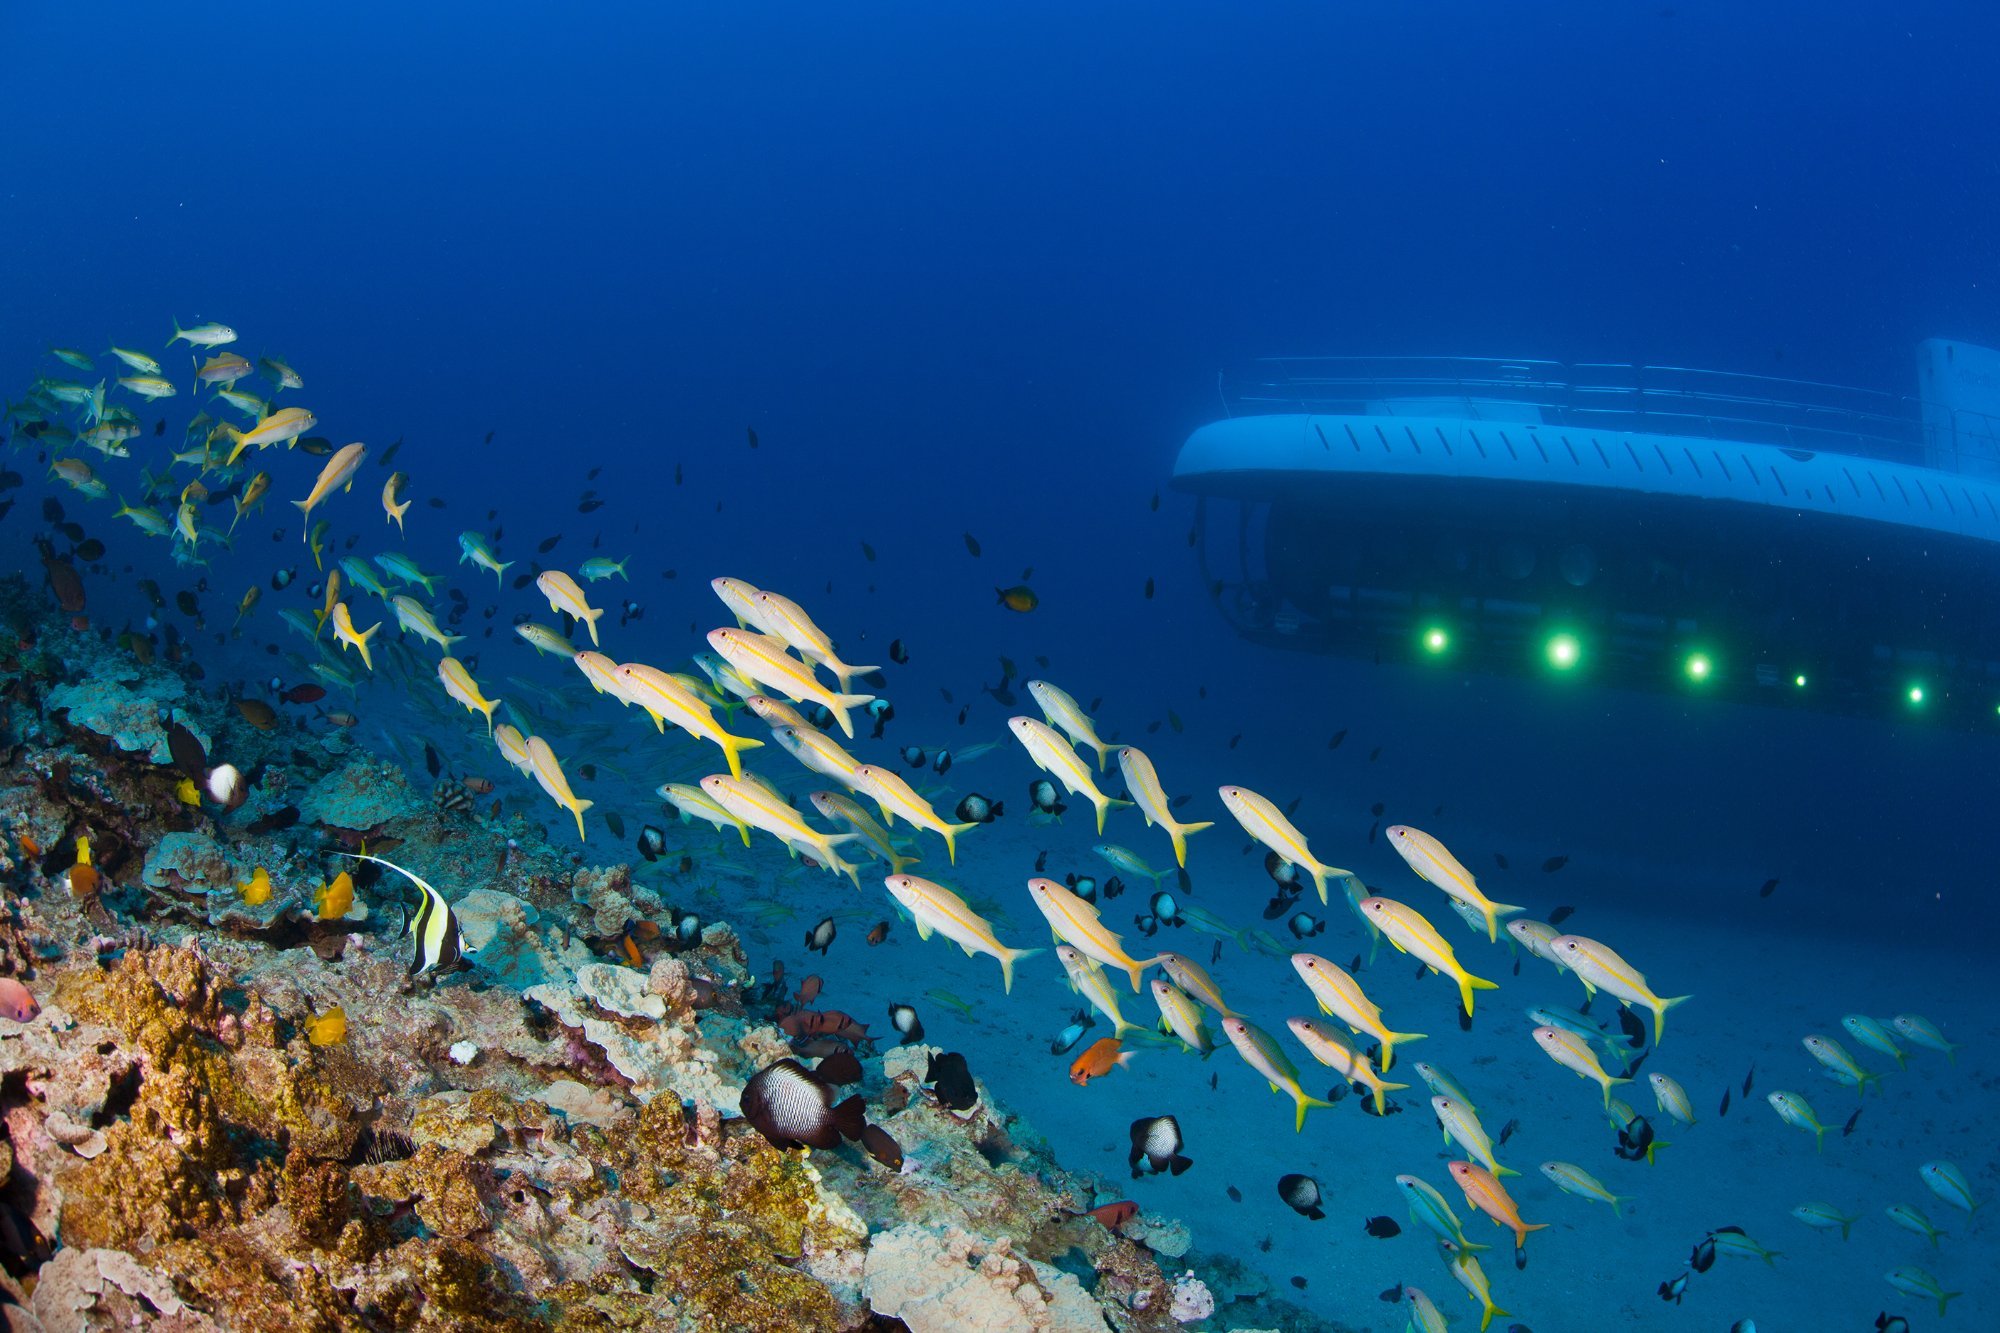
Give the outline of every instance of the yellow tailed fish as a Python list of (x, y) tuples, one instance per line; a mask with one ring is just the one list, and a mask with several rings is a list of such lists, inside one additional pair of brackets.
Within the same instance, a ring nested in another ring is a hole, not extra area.
[(855, 787), (854, 772), (861, 764), (833, 739), (808, 723), (800, 725), (780, 725), (773, 728), (773, 736), (779, 745), (810, 771), (832, 779), (851, 789)]
[(384, 485), (381, 497), (383, 507), (385, 511), (385, 521), (394, 521), (399, 529), (399, 534), (405, 532), (404, 519), (413, 501), (405, 500), (398, 504), (395, 497), (405, 481), (405, 474), (399, 471), (393, 473)]
[(1541, 1173), (1564, 1192), (1583, 1198), (1604, 1202), (1611, 1207), (1615, 1217), (1622, 1217), (1619, 1206), (1628, 1196), (1615, 1195), (1601, 1181), (1579, 1166), (1564, 1161), (1551, 1161), (1540, 1164)]
[(845, 823), (889, 865), (892, 874), (901, 874), (906, 867), (918, 863), (920, 858), (901, 854), (887, 831), (857, 802), (843, 793), (823, 790), (810, 793), (809, 798), (823, 817)]
[(586, 624), (594, 647), (600, 643), (596, 624), (604, 609), (590, 607), (584, 592), (571, 576), (561, 570), (544, 570), (535, 580), (536, 586), (547, 599), (553, 610), (565, 613)]
[(628, 696), (651, 715), (659, 727), (669, 720), (689, 734), (708, 741), (722, 750), (732, 777), (740, 778), (744, 775), (741, 756), (744, 751), (762, 747), (765, 742), (728, 733), (715, 718), (709, 706), (691, 691), (680, 677), (640, 663), (625, 663), (618, 666), (617, 673)]
[(946, 821), (898, 775), (880, 766), (862, 765), (853, 770), (854, 788), (875, 801), (886, 817), (900, 816), (916, 827), (937, 833), (946, 840), (949, 860), (955, 865), (955, 837), (979, 826), (975, 823), (957, 823)]
[(253, 445), (261, 449), (269, 447), (273, 444), (293, 441), (317, 424), (317, 419), (312, 412), (301, 407), (286, 407), (259, 420), (247, 433), (225, 423), (216, 428), (222, 438), (233, 440), (233, 446), (225, 461), (225, 466), (234, 464), (245, 449)]
[(1868, 1087), (1873, 1085), (1879, 1093), (1881, 1088), (1879, 1075), (1860, 1066), (1846, 1049), (1834, 1038), (1820, 1034), (1811, 1034), (1802, 1039), (1802, 1045), (1814, 1059), (1851, 1086), (1856, 1087), (1859, 1095), (1865, 1096)]
[[(439, 662), (438, 677), (448, 696), (470, 710), (484, 715), (490, 736), (494, 734), (493, 713), (499, 702), (484, 697), (477, 683), (463, 663), (446, 655)], [(525, 741), (522, 741), (521, 754), (525, 758)], [(517, 767), (522, 765), (510, 757)]]
[(1049, 725), (1059, 729), (1072, 744), (1090, 747), (1097, 755), (1097, 772), (1105, 772), (1110, 746), (1096, 735), (1093, 722), (1071, 696), (1050, 682), (1030, 679), (1025, 686), (1042, 711)]
[(573, 793), (553, 751), (541, 737), (531, 735), (525, 739), (530, 773), (552, 800), (573, 814), (578, 828), (580, 840), (587, 840), (583, 822), (583, 811), (594, 805), (592, 801), (579, 799)]
[(772, 688), (793, 701), (817, 703), (830, 711), (846, 737), (852, 739), (854, 734), (850, 710), (873, 702), (873, 695), (829, 691), (814, 678), (811, 665), (792, 656), (781, 638), (725, 628), (711, 631), (707, 636), (712, 649), (740, 674), (752, 682)]
[(1213, 821), (1183, 823), (1173, 819), (1170, 798), (1166, 796), (1151, 759), (1135, 747), (1125, 746), (1117, 750), (1118, 765), (1134, 802), (1140, 809), (1149, 826), (1158, 826), (1169, 834), (1178, 866), (1186, 867), (1186, 838), (1194, 833), (1213, 827)]
[(1517, 1251), (1524, 1246), (1528, 1233), (1547, 1228), (1548, 1224), (1527, 1224), (1520, 1218), (1518, 1206), (1494, 1173), (1471, 1162), (1453, 1161), (1448, 1164), (1448, 1170), (1460, 1187), (1470, 1205), (1490, 1218), (1498, 1225), (1514, 1233)]
[(1474, 991), (1498, 989), (1497, 984), (1471, 975), (1457, 961), (1453, 950), (1420, 913), (1396, 901), (1377, 896), (1364, 899), (1359, 906), (1398, 951), (1417, 958), (1433, 971), (1453, 978), (1458, 985), (1464, 1011), (1469, 1017), (1473, 1012)]
[(753, 600), (763, 615), (767, 633), (781, 640), (803, 657), (824, 667), (838, 679), (842, 693), (851, 691), (853, 678), (879, 671), (879, 666), (871, 665), (854, 666), (843, 662), (835, 651), (831, 640), (795, 602), (768, 590), (758, 590)]
[(1819, 1202), (1810, 1202), (1793, 1207), (1790, 1214), (1803, 1224), (1818, 1230), (1840, 1230), (1842, 1240), (1850, 1239), (1852, 1225), (1859, 1220), (1859, 1215), (1848, 1215), (1840, 1212), (1830, 1204)]
[(368, 643), (381, 627), (380, 622), (365, 631), (357, 631), (345, 601), (334, 604), (331, 616), (335, 641), (345, 650), (349, 645), (358, 650), (366, 667), (372, 671), (372, 661)]
[(1275, 804), (1258, 794), (1240, 786), (1223, 786), (1218, 791), (1225, 806), (1248, 835), (1277, 854), (1281, 859), (1310, 873), (1323, 905), (1328, 901), (1328, 879), (1350, 876), (1351, 872), (1325, 864), (1311, 854), (1304, 837)]
[(1016, 716), (1009, 719), (1008, 726), (1037, 766), (1051, 775), (1071, 794), (1086, 797), (1095, 807), (1098, 833), (1103, 834), (1105, 814), (1113, 806), (1129, 806), (1131, 802), (1108, 797), (1097, 788), (1087, 767), (1064, 738), (1047, 724), (1025, 716)]
[(716, 774), (701, 779), (701, 788), (717, 804), (749, 825), (765, 831), (791, 849), (807, 849), (833, 872), (847, 875), (858, 890), (861, 886), (858, 867), (841, 859), (835, 849), (835, 844), (855, 839), (855, 834), (826, 834), (809, 826), (789, 804), (766, 788), (747, 778)]
[(1157, 957), (1141, 960), (1132, 958), (1121, 948), (1121, 938), (1101, 922), (1099, 909), (1060, 883), (1038, 876), (1027, 881), (1031, 898), (1047, 920), (1056, 939), (1070, 944), (1100, 963), (1127, 972), (1135, 993), (1142, 989), (1143, 969), (1159, 962)]
[(1610, 1108), (1612, 1086), (1632, 1082), (1629, 1078), (1611, 1076), (1602, 1067), (1586, 1041), (1572, 1032), (1546, 1025), (1535, 1028), (1532, 1035), (1535, 1041), (1553, 1061), (1582, 1077), (1598, 1083), (1602, 1091), (1605, 1108)]
[(1455, 900), (1476, 911), (1485, 923), (1490, 943), (1498, 940), (1498, 917), (1518, 914), (1526, 908), (1491, 901), (1480, 891), (1473, 875), (1434, 836), (1409, 826), (1393, 825), (1388, 828), (1387, 836), (1391, 846), (1417, 875)]
[(1432, 1097), (1431, 1104), (1447, 1144), (1456, 1143), (1473, 1159), (1497, 1176), (1512, 1176), (1520, 1173), (1497, 1163), (1490, 1137), (1474, 1112), (1449, 1097), (1440, 1095)]
[(1330, 1107), (1333, 1103), (1308, 1095), (1300, 1084), (1297, 1069), (1269, 1035), (1240, 1017), (1230, 1016), (1221, 1020), (1224, 1031), (1241, 1057), (1269, 1083), (1273, 1091), (1287, 1093), (1295, 1102), (1295, 1132), (1302, 1132), (1307, 1110), (1318, 1107)]
[(1287, 1026), (1305, 1049), (1321, 1064), (1333, 1070), (1348, 1084), (1363, 1084), (1371, 1091), (1377, 1116), (1384, 1115), (1386, 1092), (1406, 1089), (1411, 1085), (1385, 1081), (1376, 1071), (1365, 1054), (1355, 1051), (1328, 1025), (1307, 1017), (1294, 1017), (1287, 1020)]
[(445, 633), (436, 623), (430, 611), (408, 595), (399, 594), (390, 598), (390, 605), (402, 631), (414, 634), (448, 651), (453, 644), (463, 641), (463, 637)]
[(1482, 1308), (1481, 1333), (1485, 1332), (1495, 1317), (1512, 1313), (1497, 1306), (1492, 1300), (1488, 1280), (1477, 1258), (1472, 1254), (1461, 1251), (1450, 1256), (1448, 1261), (1453, 1277)]
[(750, 846), (749, 825), (719, 805), (700, 788), (688, 784), (666, 783), (656, 791), (663, 801), (675, 807), (686, 821), (699, 820), (710, 823), (719, 832), (726, 828), (734, 828), (739, 832), (744, 846)]
[(1380, 1044), (1382, 1070), (1392, 1068), (1396, 1043), (1425, 1039), (1427, 1034), (1397, 1032), (1388, 1028), (1381, 1018), (1381, 1011), (1368, 997), (1354, 978), (1337, 965), (1322, 957), (1309, 953), (1294, 953), (1291, 958), (1294, 969), (1312, 994), (1321, 1012), (1339, 1018), (1354, 1032), (1371, 1036)]
[(1179, 1039), (1187, 1049), (1197, 1052), (1205, 1059), (1212, 1053), (1214, 1046), (1212, 1035), (1208, 1032), (1200, 1005), (1187, 994), (1165, 978), (1154, 978), (1150, 983), (1150, 988), (1162, 1016), (1161, 1029)]
[(999, 943), (989, 923), (978, 915), (957, 894), (929, 880), (907, 875), (890, 875), (884, 882), (889, 894), (909, 912), (922, 939), (928, 940), (934, 932), (959, 945), (968, 956), (982, 953), (997, 958), (1003, 971), (1003, 988), (1010, 994), (1015, 963), (1040, 951), (1010, 948)]
[(1097, 1010), (1113, 1022), (1115, 1037), (1122, 1037), (1125, 1032), (1137, 1030), (1140, 1025), (1132, 1023), (1123, 1017), (1117, 998), (1102, 967), (1085, 953), (1070, 944), (1056, 945), (1055, 953), (1069, 979), (1072, 989), (1084, 995)]
[(1946, 1314), (1948, 1303), (1965, 1293), (1958, 1291), (1947, 1291), (1935, 1276), (1916, 1266), (1908, 1266), (1895, 1269), (1884, 1275), (1887, 1283), (1903, 1294), (1926, 1300), (1936, 1299), (1940, 1318)]
[(1639, 1005), (1650, 1010), (1654, 1017), (1654, 1043), (1656, 1047), (1663, 1037), (1665, 1017), (1668, 1010), (1693, 997), (1689, 996), (1662, 998), (1653, 992), (1642, 975), (1608, 946), (1586, 937), (1565, 934), (1552, 942), (1552, 948), (1584, 985), (1589, 995), (1601, 987), (1626, 1006)]
[(1767, 1095), (1767, 1101), (1782, 1120), (1793, 1127), (1813, 1132), (1816, 1138), (1816, 1151), (1822, 1151), (1826, 1128), (1819, 1121), (1809, 1103), (1801, 1095), (1787, 1091), (1773, 1091)]
[(1967, 1179), (1956, 1165), (1947, 1161), (1931, 1161), (1923, 1164), (1919, 1169), (1919, 1175), (1925, 1185), (1941, 1200), (1970, 1214), (1976, 1211), (1980, 1203), (1973, 1199)]
[(1691, 1126), (1696, 1123), (1696, 1118), (1686, 1091), (1677, 1081), (1662, 1073), (1655, 1072), (1648, 1075), (1648, 1081), (1654, 1093), (1659, 1110), (1682, 1124)]
[(343, 446), (330, 457), (306, 499), (292, 502), (302, 512), (302, 542), (306, 539), (308, 519), (312, 510), (334, 490), (351, 486), (353, 476), (367, 453), (365, 445), (357, 442)]

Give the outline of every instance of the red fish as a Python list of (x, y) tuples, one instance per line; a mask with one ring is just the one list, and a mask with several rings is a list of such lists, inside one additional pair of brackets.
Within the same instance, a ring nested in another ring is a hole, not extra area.
[(1118, 1039), (1106, 1037), (1098, 1040), (1077, 1057), (1070, 1069), (1070, 1081), (1080, 1086), (1087, 1085), (1092, 1078), (1104, 1076), (1114, 1068), (1126, 1065), (1131, 1059), (1132, 1052), (1121, 1052)]
[(810, 1005), (819, 995), (823, 986), (823, 980), (819, 974), (809, 974), (799, 986), (793, 1001), (800, 1006)]
[(304, 705), (314, 703), (326, 697), (327, 690), (320, 685), (308, 683), (295, 686), (285, 692), (280, 696), (285, 702)]
[(1104, 1205), (1091, 1209), (1088, 1214), (1108, 1229), (1115, 1231), (1138, 1213), (1138, 1206), (1135, 1202), (1127, 1200)]
[(0, 978), (0, 1015), (17, 1022), (27, 1023), (39, 1013), (39, 1006), (33, 996), (23, 984), (14, 978)]

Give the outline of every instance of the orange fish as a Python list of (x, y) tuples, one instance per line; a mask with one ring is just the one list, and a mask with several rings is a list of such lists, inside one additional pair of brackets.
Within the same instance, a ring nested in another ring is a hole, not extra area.
[(818, 998), (823, 986), (823, 978), (817, 974), (810, 974), (803, 980), (794, 997), (794, 1002), (800, 1006), (810, 1005)]
[(1108, 1229), (1115, 1231), (1123, 1224), (1137, 1214), (1138, 1206), (1135, 1202), (1127, 1200), (1104, 1205), (1089, 1210), (1088, 1215), (1096, 1219)]
[(22, 851), (31, 858), (39, 858), (42, 853), (41, 845), (30, 835), (26, 833), (20, 833), (17, 838)]
[(628, 933), (622, 940), (622, 947), (625, 958), (631, 967), (638, 968), (643, 967), (643, 958), (636, 944)]
[(1462, 1189), (1469, 1204), (1488, 1215), (1497, 1224), (1514, 1232), (1517, 1248), (1524, 1246), (1528, 1232), (1545, 1228), (1549, 1224), (1526, 1224), (1520, 1218), (1517, 1205), (1500, 1181), (1490, 1172), (1475, 1164), (1465, 1161), (1453, 1161), (1448, 1164), (1449, 1172)]
[(354, 899), (354, 883), (347, 871), (341, 871), (314, 895), (314, 905), (319, 919), (323, 921), (343, 917), (351, 909)]
[(1092, 1078), (1107, 1075), (1113, 1068), (1129, 1064), (1132, 1052), (1121, 1052), (1118, 1038), (1100, 1038), (1076, 1058), (1070, 1069), (1070, 1081), (1080, 1086), (1087, 1085)]
[(881, 921), (866, 935), (866, 943), (870, 946), (879, 945), (885, 941), (888, 936), (890, 929), (889, 921)]

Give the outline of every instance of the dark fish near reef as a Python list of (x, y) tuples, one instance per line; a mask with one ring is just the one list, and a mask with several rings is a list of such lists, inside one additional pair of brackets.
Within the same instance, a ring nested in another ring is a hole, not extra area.
[(664, 831), (650, 824), (642, 827), (637, 842), (637, 848), (647, 862), (656, 862), (664, 852)]
[(928, 755), (922, 748), (915, 746), (907, 746), (901, 752), (901, 757), (906, 764), (912, 768), (921, 769), (928, 765)]
[(861, 1146), (879, 1163), (893, 1172), (900, 1172), (904, 1164), (904, 1152), (897, 1140), (879, 1126), (869, 1124), (864, 1128), (860, 1140)]
[(1180, 1175), (1194, 1163), (1182, 1153), (1184, 1143), (1176, 1117), (1168, 1115), (1135, 1120), (1130, 1127), (1131, 1150), (1127, 1161), (1135, 1179), (1146, 1173)]
[(283, 693), (280, 697), (285, 702), (298, 705), (305, 705), (315, 703), (325, 698), (327, 691), (320, 685), (307, 683), (295, 686)]
[(1705, 1273), (1713, 1266), (1716, 1256), (1716, 1247), (1713, 1235), (1701, 1239), (1694, 1248), (1688, 1261), (1695, 1273)]
[(1004, 813), (1004, 802), (993, 802), (975, 792), (969, 794), (958, 803), (955, 813), (959, 822), (974, 823), (990, 823)]
[(1180, 926), (1185, 923), (1174, 894), (1168, 891), (1161, 890), (1153, 894), (1149, 902), (1150, 913), (1159, 926)]
[(278, 810), (257, 818), (245, 826), (245, 831), (253, 836), (259, 836), (293, 827), (298, 823), (300, 816), (299, 806), (288, 805)]
[(978, 1099), (977, 1090), (963, 1054), (946, 1053), (931, 1056), (924, 1081), (931, 1086), (940, 1104), (951, 1110), (969, 1110), (976, 1104)]
[(1549, 925), (1559, 925), (1574, 913), (1573, 906), (1564, 905), (1559, 906), (1550, 913), (1547, 919)]
[(1542, 870), (1546, 873), (1553, 873), (1559, 871), (1568, 864), (1569, 859), (1568, 855), (1557, 855), (1549, 858), (1542, 864)]
[(902, 1038), (899, 1044), (910, 1044), (924, 1040), (925, 1031), (915, 1007), (905, 1003), (893, 1003), (887, 1008), (892, 1025)]
[(859, 1060), (851, 1049), (845, 1047), (818, 1060), (813, 1072), (826, 1082), (836, 1086), (847, 1086), (860, 1082), (863, 1077), (863, 1070)]
[(909, 655), (903, 641), (899, 638), (892, 641), (889, 647), (888, 656), (892, 662), (899, 665), (908, 663)]
[(1367, 1219), (1364, 1225), (1364, 1229), (1368, 1235), (1380, 1239), (1391, 1238), (1400, 1234), (1401, 1226), (1388, 1216), (1375, 1216)]
[(176, 720), (169, 726), (168, 733), (169, 750), (175, 768), (198, 785), (205, 781), (207, 770), (207, 754), (201, 742), (189, 729)]
[(1684, 1272), (1676, 1277), (1659, 1285), (1657, 1293), (1663, 1301), (1681, 1305), (1689, 1279), (1689, 1274)]
[(1277, 1194), (1292, 1210), (1311, 1220), (1323, 1220), (1326, 1215), (1321, 1205), (1321, 1190), (1317, 1180), (1307, 1175), (1293, 1173), (1281, 1176), (1277, 1183)]
[(832, 916), (824, 918), (805, 934), (804, 947), (809, 951), (817, 951), (826, 955), (837, 934), (837, 928)]
[(1045, 778), (1029, 783), (1028, 793), (1034, 812), (1058, 816), (1064, 813), (1068, 807), (1060, 800), (1056, 785)]
[(809, 1147), (831, 1149), (844, 1139), (859, 1139), (865, 1130), (864, 1105), (858, 1093), (835, 1105), (833, 1085), (788, 1056), (760, 1070), (745, 1085), (740, 1096), (741, 1115), (773, 1146), (782, 1149)]
[(869, 931), (865, 938), (868, 945), (872, 947), (882, 944), (888, 937), (890, 932), (890, 923), (886, 920), (879, 923)]
[(1303, 940), (1326, 930), (1326, 922), (1305, 911), (1299, 911), (1288, 919), (1287, 927), (1295, 937)]
[(1768, 898), (1774, 893), (1780, 882), (1778, 878), (1772, 878), (1765, 881), (1759, 891), (1759, 898)]

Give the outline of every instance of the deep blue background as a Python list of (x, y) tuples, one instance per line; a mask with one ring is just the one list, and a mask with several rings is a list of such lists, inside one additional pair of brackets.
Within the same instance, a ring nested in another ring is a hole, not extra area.
[[(865, 661), (905, 634), (925, 677), (898, 694), (908, 740), (951, 734), (933, 683), (967, 698), (1000, 653), (1050, 656), (1078, 695), (1106, 694), (1126, 734), (1175, 705), (1203, 728), (1189, 788), (1266, 773), (1298, 738), (1369, 716), (1402, 744), (1410, 802), (1451, 798), (1475, 830), (1704, 864), (1737, 879), (1814, 865), (1867, 891), (1913, 850), (1903, 839), (1920, 813), (1967, 830), (1984, 812), (1982, 747), (1891, 727), (1718, 710), (1687, 720), (1676, 701), (1547, 702), (1533, 688), (1461, 682), (1445, 697), (1349, 665), (1278, 662), (1234, 644), (1199, 595), (1180, 497), (1147, 511), (1185, 431), (1215, 413), (1215, 370), (1268, 352), (1436, 352), (1676, 362), (1907, 390), (1915, 341), (1932, 334), (1999, 343), (1998, 12), (1980, 4), (1108, 5), (394, 6), (266, 12), (139, 5), (8, 7), (0, 35), (0, 368), (23, 384), (48, 344), (157, 346), (174, 319), (223, 319), (302, 369), (324, 434), (381, 445), (399, 436), (417, 500), (409, 546), (432, 569), (452, 562), (456, 533), (499, 506), (514, 559), (547, 532), (628, 554), (649, 616), (620, 654), (675, 662), (721, 617), (702, 580), (730, 572), (798, 595)], [(990, 590), (1033, 565), (1045, 607), (1025, 620), (994, 610)], [(381, 540), (374, 465), (340, 523)], [(585, 519), (571, 504), (594, 463), (612, 505)], [(273, 499), (303, 493), (314, 466), (294, 455)], [(530, 592), (505, 595), (502, 618), (545, 611)], [(159, 553), (117, 529), (113, 561)], [(23, 561), (27, 528), (14, 522), (0, 541)], [(1205, 720), (1188, 700), (1197, 680), (1212, 689)], [(1224, 774), (1221, 740), (1250, 730)]]

